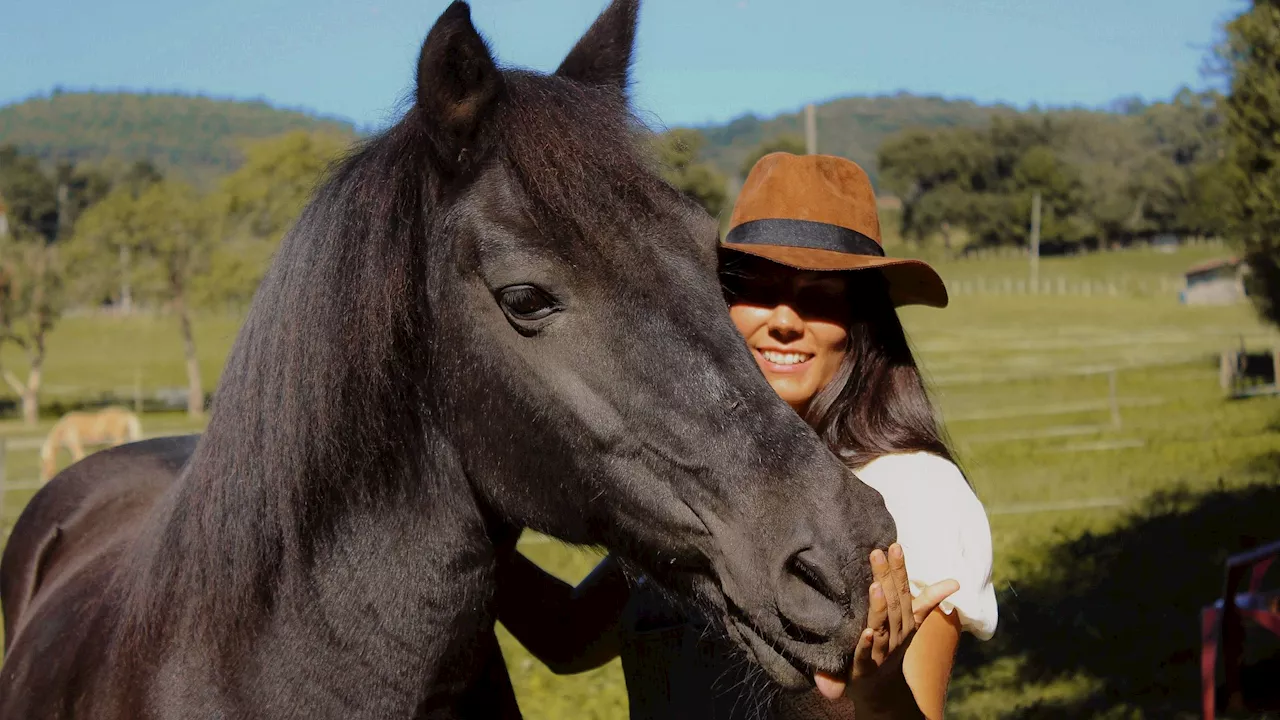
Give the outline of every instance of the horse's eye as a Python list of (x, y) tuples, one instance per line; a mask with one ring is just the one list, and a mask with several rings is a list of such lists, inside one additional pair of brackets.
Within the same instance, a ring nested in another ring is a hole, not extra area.
[(518, 323), (531, 323), (545, 319), (560, 309), (555, 300), (545, 292), (533, 285), (513, 285), (502, 289), (499, 293), (499, 302), (503, 310), (512, 321)]

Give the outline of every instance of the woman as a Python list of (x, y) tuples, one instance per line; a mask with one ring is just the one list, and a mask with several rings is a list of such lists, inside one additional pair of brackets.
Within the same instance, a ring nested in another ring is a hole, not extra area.
[[(758, 161), (740, 193), (722, 249), (722, 277), (730, 314), (770, 385), (859, 477), (881, 493), (898, 527), (899, 544), (869, 557), (876, 581), (869, 590), (872, 611), (848, 678), (815, 677), (818, 692), (777, 698), (770, 706), (775, 717), (941, 717), (957, 642), (965, 629), (984, 641), (994, 633), (998, 614), (990, 576), (992, 557), (990, 533), (984, 510), (955, 463), (942, 435), (895, 309), (913, 303), (945, 308), (948, 298), (940, 277), (924, 262), (884, 257), (874, 196), (867, 176), (856, 164), (841, 158), (774, 153)], [(618, 564), (608, 557), (575, 589), (548, 575), (517, 553), (499, 574), (499, 619), (536, 656), (558, 673), (581, 672), (622, 656), (633, 718), (751, 717), (757, 699), (747, 696), (750, 672), (730, 647), (707, 631), (695, 611), (675, 606), (642, 578), (630, 584)]]

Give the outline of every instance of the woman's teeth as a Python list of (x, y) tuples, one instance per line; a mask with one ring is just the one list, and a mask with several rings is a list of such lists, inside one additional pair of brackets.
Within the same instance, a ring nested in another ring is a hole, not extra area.
[(786, 353), (769, 350), (764, 350), (760, 353), (765, 359), (772, 363), (780, 365), (794, 365), (802, 363), (813, 357), (811, 355), (803, 353)]

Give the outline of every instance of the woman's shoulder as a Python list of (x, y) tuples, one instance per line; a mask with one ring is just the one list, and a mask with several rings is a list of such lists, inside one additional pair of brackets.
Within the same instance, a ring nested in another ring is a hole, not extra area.
[(985, 508), (958, 466), (945, 458), (925, 451), (882, 456), (855, 472), (858, 478), (880, 492), (890, 513), (898, 526), (901, 542), (920, 546), (936, 546), (951, 549), (965, 547), (976, 556), (990, 561), (990, 527)]
[(867, 463), (857, 470), (858, 473), (892, 471), (897, 472), (908, 471), (913, 473), (932, 474), (961, 474), (958, 466), (950, 460), (934, 453), (926, 451), (914, 451), (888, 454), (879, 456)]
[(858, 478), (886, 496), (912, 496), (915, 502), (932, 498), (941, 504), (958, 502), (981, 505), (961, 470), (954, 462), (935, 454), (922, 451), (880, 456), (853, 472)]

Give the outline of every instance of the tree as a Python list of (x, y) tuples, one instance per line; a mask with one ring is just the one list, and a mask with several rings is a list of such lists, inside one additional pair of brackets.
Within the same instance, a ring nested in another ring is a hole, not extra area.
[(130, 193), (136, 197), (148, 188), (164, 179), (164, 175), (151, 161), (143, 159), (135, 161), (121, 177), (118, 184), (128, 189)]
[(1077, 170), (1064, 160), (1056, 146), (1060, 129), (1044, 118), (995, 118), (985, 131), (966, 128), (906, 132), (886, 143), (878, 157), (884, 186), (903, 200), (902, 234), (905, 239), (920, 241), (940, 231), (949, 248), (951, 229), (960, 227), (981, 244), (1026, 244), (1032, 196), (1039, 191), (1045, 209), (1040, 234), (1045, 242), (1063, 244), (1078, 241), (1082, 228), (1078, 215), (1082, 200), (1082, 184)]
[(677, 129), (656, 137), (655, 143), (662, 176), (667, 182), (702, 206), (714, 217), (719, 217), (727, 204), (726, 178), (709, 165), (698, 161), (700, 151), (705, 140), (700, 132), (689, 129)]
[(24, 227), (39, 234), (51, 241), (56, 237), (58, 223), (58, 205), (56, 184), (41, 170), (38, 159), (21, 153), (13, 146), (0, 147), (0, 196), (5, 199), (9, 222), (14, 225)]
[(192, 322), (192, 311), (200, 280), (207, 272), (211, 253), (213, 216), (209, 203), (188, 186), (174, 181), (161, 181), (150, 185), (135, 196), (129, 187), (120, 187), (82, 216), (76, 227), (73, 255), (78, 267), (111, 267), (118, 247), (127, 247), (133, 260), (133, 280), (140, 293), (167, 304), (177, 317), (183, 344), (188, 380), (188, 414), (197, 417), (204, 413), (204, 398)]
[(1153, 156), (1146, 159), (1139, 173), (1145, 204), (1142, 229), (1148, 232), (1200, 233), (1214, 223), (1206, 224), (1208, 207), (1204, 205), (1219, 189), (1211, 175), (1221, 169), (1220, 161), (1224, 153), (1222, 119), (1217, 92), (1197, 93), (1185, 88), (1177, 93), (1171, 102), (1151, 105), (1142, 116), (1144, 139)]
[(345, 151), (350, 143), (348, 138), (317, 132), (296, 131), (291, 133), (252, 142), (245, 147), (245, 163), (221, 182), (219, 194), (229, 221), (235, 230), (263, 239), (279, 240), (297, 219), (320, 179), (328, 169)]
[(1248, 281), (1255, 304), (1263, 316), (1274, 323), (1280, 323), (1280, 0), (1254, 0), (1251, 7), (1226, 25), (1226, 39), (1217, 52), (1230, 78), (1229, 91), (1221, 106), (1225, 124), (1226, 149), (1223, 167), (1225, 181), (1231, 189), (1223, 215), (1228, 234), (1242, 246), (1250, 271)]
[(1199, 164), (1193, 170), (1190, 186), (1191, 202), (1180, 210), (1178, 223), (1196, 235), (1222, 237), (1227, 234), (1227, 214), (1234, 200), (1230, 179), (1230, 173), (1225, 160), (1220, 159), (1216, 162)]
[(332, 134), (299, 131), (251, 143), (246, 148), (246, 160), (243, 166), (225, 178), (210, 200), (216, 220), (208, 273), (201, 284), (199, 302), (209, 304), (230, 302), (244, 304), (251, 298), (279, 242), (296, 221), (315, 188), (329, 168), (348, 148), (350, 139)]
[(23, 421), (32, 426), (38, 421), (38, 402), (47, 350), (47, 338), (62, 313), (64, 301), (57, 247), (30, 226), (15, 223), (0, 238), (0, 344), (7, 343), (18, 346), (26, 356), (28, 367), (25, 382), (7, 367), (2, 369), (4, 381), (20, 397)]
[(1111, 117), (1085, 112), (1073, 112), (1059, 119), (1061, 157), (1075, 169), (1082, 186), (1082, 205), (1079, 217), (1080, 231), (1087, 243), (1103, 247), (1136, 231), (1133, 222), (1141, 219), (1149, 191), (1139, 173), (1140, 166), (1155, 152), (1145, 144), (1139, 131), (1140, 119), (1132, 116), (1139, 115), (1148, 107), (1135, 99), (1118, 102), (1129, 117)]
[[(136, 160), (120, 179), (120, 186), (126, 189), (129, 195), (135, 199), (151, 187), (162, 181), (165, 176), (148, 160)], [(122, 313), (129, 314), (133, 312), (132, 271), (132, 250), (129, 242), (116, 242), (115, 246), (118, 254), (120, 276), (119, 281), (119, 293), (116, 304)]]
[(967, 128), (940, 130), (907, 130), (887, 140), (879, 151), (878, 162), (882, 187), (902, 200), (903, 206), (901, 231), (904, 240), (920, 242), (934, 233), (941, 233), (949, 247), (951, 228), (970, 228), (978, 218), (976, 207), (983, 203), (972, 196), (989, 188), (988, 169), (994, 165), (994, 156), (985, 131)]
[(54, 181), (57, 188), (59, 206), (57, 239), (68, 238), (76, 220), (88, 207), (98, 202), (108, 194), (112, 186), (110, 179), (100, 171), (90, 168), (80, 168), (68, 163), (58, 163), (54, 173)]
[(25, 382), (8, 368), (0, 368), (4, 381), (20, 397), (24, 422), (34, 424), (38, 421), (39, 397), (47, 351), (47, 338), (61, 316), (65, 303), (63, 280), (65, 276), (58, 245), (64, 239), (75, 217), (106, 193), (110, 182), (100, 173), (82, 170), (66, 164), (60, 165), (51, 179), (42, 171), (37, 160), (7, 147), (0, 149), (0, 197), (4, 197), (7, 213), (6, 226), (0, 236), (0, 344), (15, 344), (26, 356), (28, 367)]
[(798, 155), (806, 154), (807, 150), (804, 138), (796, 135), (788, 134), (775, 137), (760, 144), (745, 158), (739, 169), (741, 177), (745, 178), (757, 162), (766, 155), (775, 152), (785, 152)]

